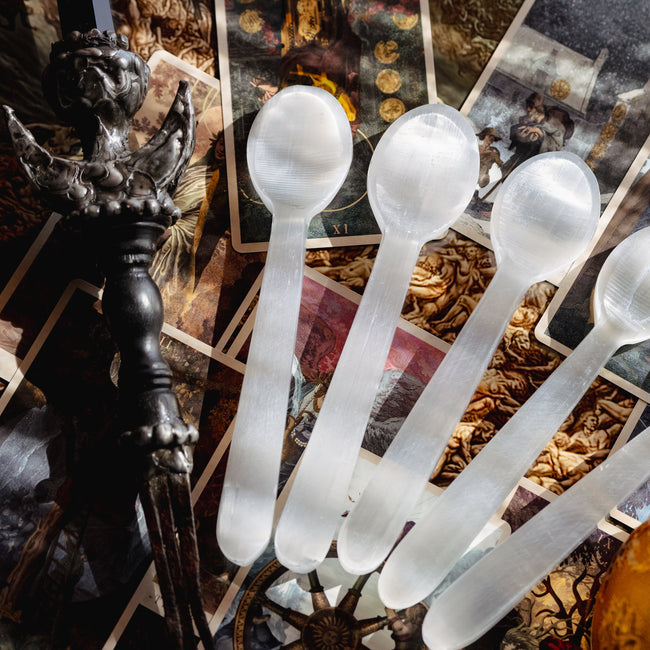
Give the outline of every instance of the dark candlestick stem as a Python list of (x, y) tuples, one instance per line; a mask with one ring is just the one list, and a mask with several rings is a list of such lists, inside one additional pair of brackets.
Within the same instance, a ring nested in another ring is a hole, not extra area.
[(110, 3), (106, 0), (57, 0), (59, 14), (62, 34), (65, 36), (74, 31), (83, 32), (87, 32), (96, 27), (99, 31), (114, 31), (114, 23), (113, 23)]

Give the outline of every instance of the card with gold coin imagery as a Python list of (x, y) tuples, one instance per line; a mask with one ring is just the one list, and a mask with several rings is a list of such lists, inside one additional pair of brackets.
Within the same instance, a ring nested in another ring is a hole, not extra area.
[(407, 0), (402, 3), (329, 0), (318, 3), (314, 0), (254, 0), (231, 2), (216, 0), (218, 50), (224, 109), (224, 121), (233, 248), (243, 253), (266, 250), (272, 217), (253, 188), (248, 173), (245, 156), (247, 137), (254, 117), (263, 104), (282, 88), (297, 84), (321, 87), (333, 93), (346, 111), (353, 136), (353, 161), (346, 181), (327, 209), (313, 219), (308, 232), (308, 247), (378, 242), (381, 236), (366, 197), (366, 171), (376, 143), (389, 124), (408, 110), (436, 100), (427, 2)]
[(491, 211), (502, 182), (523, 162), (536, 154), (553, 151), (566, 151), (576, 154), (593, 170), (599, 185), (602, 210), (606, 207), (650, 133), (650, 126), (646, 117), (649, 103), (647, 57), (641, 44), (647, 41), (646, 26), (639, 19), (638, 4), (630, 0), (622, 0), (614, 5), (606, 0), (577, 0), (568, 4), (557, 0), (526, 0), (460, 110), (474, 125), (479, 143), (481, 167), (476, 193), (454, 228), (490, 248)]

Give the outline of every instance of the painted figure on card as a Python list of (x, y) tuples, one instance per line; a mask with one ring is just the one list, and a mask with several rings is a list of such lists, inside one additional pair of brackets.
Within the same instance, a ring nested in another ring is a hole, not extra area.
[(435, 332), (435, 324), (431, 321), (437, 321), (452, 308), (463, 295), (475, 295), (478, 290), (481, 294), (487, 285), (486, 276), (490, 273), (483, 263), (483, 257), (481, 249), (473, 243), (464, 243), (457, 241), (451, 246), (420, 257), (414, 270), (407, 294), (410, 310), (405, 312), (403, 317), (419, 327)]
[(500, 169), (504, 164), (501, 159), (499, 150), (492, 144), (502, 139), (494, 128), (490, 127), (486, 127), (476, 136), (480, 142), (479, 147), (479, 157), (480, 163), (478, 185), (481, 188), (487, 186), (490, 181), (490, 171), (494, 164)]
[(503, 179), (517, 166), (535, 155), (542, 153), (561, 150), (573, 134), (575, 126), (573, 121), (567, 111), (557, 106), (549, 106), (545, 104), (545, 99), (542, 94), (535, 92), (528, 96), (525, 101), (525, 112), (510, 129), (510, 137), (511, 143), (509, 148), (514, 150), (513, 154), (502, 167)]

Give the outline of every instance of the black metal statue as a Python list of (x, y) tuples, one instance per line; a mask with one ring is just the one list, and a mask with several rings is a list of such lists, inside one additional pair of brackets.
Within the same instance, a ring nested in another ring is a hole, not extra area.
[(83, 146), (84, 160), (76, 161), (53, 156), (37, 143), (8, 107), (4, 107), (10, 134), (24, 171), (55, 211), (80, 219), (86, 232), (92, 236), (106, 280), (101, 305), (122, 356), (119, 378), (122, 444), (141, 459), (142, 476), (140, 495), (145, 512), (172, 645), (183, 649), (196, 647), (193, 621), (206, 648), (214, 647), (201, 601), (195, 528), (190, 499), (189, 475), (192, 467), (192, 450), (199, 436), (194, 426), (183, 421), (172, 385), (171, 371), (161, 355), (159, 342), (163, 319), (161, 294), (148, 272), (159, 238), (181, 213), (170, 198), (191, 157), (195, 142), (195, 121), (188, 84), (183, 81), (160, 131), (138, 151), (129, 151), (128, 134), (132, 118), (145, 99), (150, 71), (145, 62), (129, 50), (126, 37), (93, 29), (85, 33), (73, 32), (52, 47), (50, 64), (44, 74), (44, 92), (59, 115), (75, 127)]

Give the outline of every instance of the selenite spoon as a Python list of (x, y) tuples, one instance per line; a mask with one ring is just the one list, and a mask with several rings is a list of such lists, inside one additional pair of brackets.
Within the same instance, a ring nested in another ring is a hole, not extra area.
[(348, 487), (417, 257), (424, 243), (442, 235), (459, 216), (469, 201), (477, 182), (479, 159), (476, 138), (468, 121), (455, 109), (442, 105), (425, 105), (405, 113), (388, 128), (378, 144), (370, 163), (367, 182), (369, 201), (382, 232), (382, 239), (375, 263), (306, 449), (302, 456), (294, 483), (278, 523), (275, 538), (276, 555), (282, 564), (299, 574), (315, 569), (326, 556), (345, 504)]
[(312, 218), (329, 204), (346, 178), (352, 160), (352, 138), (349, 122), (341, 105), (329, 92), (315, 87), (291, 86), (279, 92), (264, 105), (255, 118), (247, 142), (247, 159), (251, 180), (260, 197), (273, 216), (267, 256), (243, 383), (235, 422), (217, 523), (217, 537), (221, 549), (230, 560), (241, 565), (249, 564), (267, 547), (271, 535), (290, 387), (292, 366), (302, 288), (307, 228)]
[(638, 343), (650, 337), (650, 228), (645, 228), (630, 236), (615, 248), (605, 262), (597, 278), (593, 297), (594, 327), (586, 337), (457, 477), (426, 514), (406, 536), (387, 560), (379, 580), (379, 593), (384, 603), (393, 608), (402, 608), (422, 600), (439, 585), (493, 514), (529, 468), (587, 390), (610, 357), (623, 345)]
[(595, 232), (599, 211), (599, 194), (595, 176), (580, 158), (571, 153), (554, 152), (539, 155), (522, 164), (505, 181), (495, 201), (491, 219), (491, 234), (497, 265), (497, 271), (480, 301), (404, 422), (373, 474), (360, 499), (344, 522), (338, 538), (338, 557), (346, 571), (356, 574), (366, 574), (378, 567), (391, 550), (474, 393), (489, 363), (511, 317), (530, 285), (549, 277), (572, 263), (585, 248)]
[(428, 648), (432, 650), (448, 650), (466, 648), (490, 629), (500, 620), (592, 533), (601, 519), (613, 508), (631, 494), (650, 477), (650, 429), (646, 429), (548, 505), (508, 538), (471, 567), (435, 599), (424, 620), (423, 635)]

